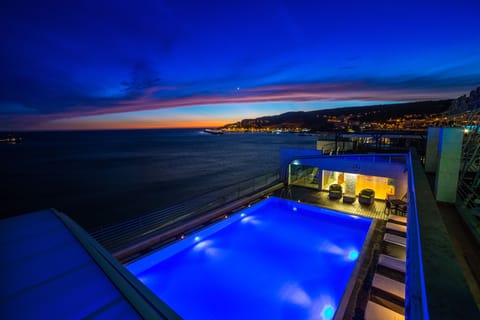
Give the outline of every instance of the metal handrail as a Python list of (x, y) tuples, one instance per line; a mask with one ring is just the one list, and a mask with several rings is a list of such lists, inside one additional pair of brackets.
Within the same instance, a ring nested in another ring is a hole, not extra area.
[(190, 199), (176, 204), (169, 207), (157, 210), (110, 225), (99, 227), (89, 232), (101, 245), (112, 252), (127, 245), (154, 232), (167, 228), (180, 220), (199, 215), (208, 211), (212, 210), (239, 199), (272, 185), (280, 180), (279, 173), (272, 173), (261, 176), (252, 178), (201, 194)]
[(181, 319), (181, 317), (169, 306), (124, 268), (122, 267), (120, 263), (93, 240), (87, 233), (65, 214), (52, 209), (53, 213), (60, 219), (83, 247), (84, 249), (98, 265), (109, 279), (143, 319)]
[(477, 193), (472, 187), (467, 184), (461, 181), (458, 185), (457, 194), (462, 201), (464, 206), (470, 209), (474, 209), (479, 210), (480, 208), (480, 203), (479, 203), (474, 200), (479, 199), (480, 199), (480, 194)]
[(307, 159), (328, 158), (334, 157), (337, 159), (360, 160), (362, 161), (369, 160), (372, 162), (393, 163), (391, 162), (398, 163), (405, 163), (405, 153), (390, 153), (388, 154), (374, 154), (376, 155), (368, 154), (352, 154), (332, 155), (334, 156), (326, 155), (307, 155), (295, 157), (294, 161), (295, 160)]

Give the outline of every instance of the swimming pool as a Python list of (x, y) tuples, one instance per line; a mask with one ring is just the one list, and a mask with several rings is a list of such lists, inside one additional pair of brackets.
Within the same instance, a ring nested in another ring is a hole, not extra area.
[(370, 227), (372, 220), (272, 197), (261, 202), (203, 230), (188, 236), (182, 240), (129, 264), (127, 268), (159, 297), (185, 319), (332, 319), (339, 305)]

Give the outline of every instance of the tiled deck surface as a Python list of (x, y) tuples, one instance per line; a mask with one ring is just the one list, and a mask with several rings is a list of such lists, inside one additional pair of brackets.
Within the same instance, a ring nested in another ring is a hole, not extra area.
[(286, 189), (282, 189), (275, 192), (275, 196), (286, 198), (297, 201), (298, 199), (302, 202), (335, 210), (372, 218), (386, 220), (388, 216), (388, 210), (385, 210), (386, 205), (385, 201), (379, 200), (375, 200), (374, 204), (369, 206), (361, 205), (358, 201), (358, 197), (353, 204), (343, 203), (342, 199), (334, 200), (330, 200), (328, 197), (328, 192), (320, 191), (313, 189), (303, 187), (291, 186), (289, 191)]

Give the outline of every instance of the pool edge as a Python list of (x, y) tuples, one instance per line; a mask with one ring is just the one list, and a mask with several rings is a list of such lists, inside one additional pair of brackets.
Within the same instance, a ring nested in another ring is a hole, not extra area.
[(347, 311), (351, 296), (354, 289), (361, 269), (364, 264), (365, 258), (369, 250), (369, 244), (372, 240), (373, 235), (375, 232), (376, 227), (379, 222), (378, 219), (373, 218), (363, 244), (361, 252), (354, 268), (350, 276), (349, 280), (342, 296), (342, 298), (333, 318), (335, 320), (344, 319), (345, 312)]

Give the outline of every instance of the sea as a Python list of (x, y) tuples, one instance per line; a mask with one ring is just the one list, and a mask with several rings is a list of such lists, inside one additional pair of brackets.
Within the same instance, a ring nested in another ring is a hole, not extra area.
[(54, 208), (65, 213), (87, 230), (111, 224), (186, 201), (193, 197), (262, 175), (279, 172), (279, 155), (281, 147), (292, 148), (315, 149), (316, 137), (285, 133), (280, 134), (264, 133), (228, 133), (221, 135), (213, 135), (198, 129), (157, 129), (145, 130), (78, 131), (15, 133), (23, 139), (17, 144), (0, 143), (0, 218), (8, 217), (47, 208)]

